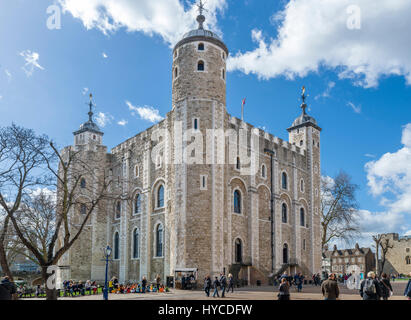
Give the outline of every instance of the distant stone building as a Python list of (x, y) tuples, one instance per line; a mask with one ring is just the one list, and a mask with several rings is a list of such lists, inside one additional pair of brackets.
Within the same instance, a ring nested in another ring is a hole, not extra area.
[[(226, 108), (226, 62), (229, 52), (222, 40), (214, 33), (203, 29), (204, 16), (198, 16), (199, 28), (186, 34), (173, 50), (172, 77), (172, 108), (164, 120), (115, 147), (109, 153), (103, 143), (103, 133), (93, 121), (92, 116), (74, 134), (74, 145), (65, 148), (62, 152), (63, 159), (68, 152), (79, 152), (86, 163), (94, 165), (94, 172), (101, 176), (105, 175), (113, 181), (110, 191), (116, 200), (102, 202), (95, 211), (80, 238), (61, 260), (62, 278), (103, 280), (105, 264), (102, 260), (102, 248), (109, 244), (113, 249), (113, 261), (110, 265), (110, 276), (116, 275), (121, 282), (140, 280), (144, 275), (151, 281), (158, 273), (163, 280), (181, 270), (197, 269), (199, 278), (227, 271), (253, 282), (258, 279), (263, 282), (270, 274), (287, 270), (294, 272), (300, 270), (306, 274), (321, 272), (320, 189), (321, 172), (320, 151), (320, 128), (315, 119), (307, 114), (304, 94), (301, 114), (288, 129), (289, 143), (228, 114)], [(74, 222), (81, 214), (81, 206), (71, 213)], [(192, 140), (198, 141), (202, 150), (192, 148)], [(232, 149), (229, 143), (233, 135), (237, 148)], [(273, 219), (271, 219), (271, 193), (273, 202)], [(273, 226), (273, 242), (271, 246), (271, 222)], [(85, 183), (98, 183), (86, 177)], [(79, 197), (89, 197), (79, 191)]]
[(350, 273), (354, 270), (360, 273), (364, 276), (370, 271), (375, 270), (375, 256), (370, 248), (360, 248), (357, 242), (354, 249), (338, 249), (335, 244), (333, 250), (326, 250), (323, 254), (323, 265), (325, 264), (324, 259), (329, 259), (331, 272), (336, 273), (337, 275), (341, 274)]
[(401, 237), (396, 233), (392, 233), (388, 234), (385, 234), (384, 237), (389, 239), (389, 244), (393, 246), (393, 248), (388, 250), (386, 257), (386, 262), (384, 266), (384, 271), (388, 274), (407, 274), (411, 272), (411, 237)]

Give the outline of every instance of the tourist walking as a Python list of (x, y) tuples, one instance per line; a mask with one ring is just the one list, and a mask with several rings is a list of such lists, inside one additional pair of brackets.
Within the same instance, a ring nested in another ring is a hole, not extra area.
[(234, 292), (234, 282), (233, 275), (230, 273), (228, 276), (228, 290), (227, 292), (231, 291), (230, 290), (231, 288), (233, 294)]
[(2, 280), (0, 284), (0, 300), (12, 300), (13, 298), (13, 296), (16, 292), (16, 285), (12, 282), (10, 280), (8, 276), (5, 276)]
[(221, 275), (220, 278), (220, 283), (222, 294), (222, 298), (226, 297), (225, 296), (225, 292), (227, 287), (227, 279), (225, 275), (223, 274), (219, 274)]
[(410, 278), (408, 282), (404, 292), (404, 296), (406, 296), (408, 300), (411, 300), (411, 271), (409, 274)]
[(393, 291), (389, 278), (386, 273), (382, 273), (381, 277), (383, 278), (380, 281), (381, 287), (381, 291), (383, 300), (388, 300), (388, 299), (393, 293)]
[(295, 278), (295, 282), (297, 287), (297, 291), (300, 292), (302, 291), (303, 282), (304, 280), (304, 276), (300, 273), (299, 272)]
[(336, 300), (339, 298), (339, 294), (340, 294), (338, 285), (337, 280), (335, 274), (331, 273), (328, 278), (327, 280), (323, 281), (321, 287), (324, 300)]
[(204, 289), (207, 297), (211, 296), (210, 295), (210, 292), (212, 283), (211, 279), (209, 275), (207, 275), (204, 282)]
[(218, 288), (220, 285), (218, 278), (219, 277), (215, 277), (215, 279), (213, 283), (214, 289), (213, 298), (217, 295), (218, 298), (219, 296)]
[(278, 300), (290, 300), (290, 294), (289, 287), (290, 289), (288, 282), (286, 278), (282, 278), (281, 281), (280, 288), (279, 286)]
[(374, 272), (370, 271), (367, 275), (367, 278), (362, 281), (361, 284), (360, 290), (360, 294), (364, 301), (365, 300), (380, 300), (381, 295), (382, 296), (380, 284), (379, 283)]
[(145, 276), (142, 278), (142, 293), (145, 293), (147, 284), (147, 280)]

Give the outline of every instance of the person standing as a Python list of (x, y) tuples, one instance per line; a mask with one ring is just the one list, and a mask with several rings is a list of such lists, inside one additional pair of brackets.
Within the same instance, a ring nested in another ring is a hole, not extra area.
[(213, 298), (214, 298), (216, 294), (218, 298), (219, 296), (218, 288), (220, 285), (218, 278), (219, 277), (215, 277), (215, 279), (213, 283), (214, 289)]
[(13, 298), (13, 296), (16, 292), (16, 285), (12, 282), (10, 281), (8, 276), (5, 276), (2, 280), (0, 284), (0, 300), (12, 300)]
[(146, 289), (147, 283), (146, 277), (143, 277), (142, 280), (142, 293), (145, 293)]
[(229, 292), (231, 288), (233, 294), (234, 292), (234, 282), (233, 275), (230, 273), (228, 276), (228, 281), (229, 285), (228, 286), (228, 291), (226, 292)]
[(210, 277), (211, 276), (207, 275), (204, 282), (204, 289), (207, 297), (211, 296), (210, 295), (211, 286), (212, 282)]
[(161, 279), (160, 275), (158, 274), (156, 278), (157, 293), (158, 292), (159, 292), (160, 289)]
[(300, 273), (298, 273), (298, 274), (295, 281), (297, 286), (297, 291), (300, 292), (302, 291), (303, 284), (304, 278), (304, 276)]
[(282, 278), (281, 281), (280, 288), (279, 286), (278, 300), (290, 300), (290, 295), (289, 286), (288, 282), (286, 278)]
[(380, 284), (379, 283), (374, 272), (371, 271), (367, 273), (367, 278), (362, 281), (361, 284), (360, 290), (360, 294), (364, 301), (365, 300), (380, 300), (381, 295), (382, 296)]
[(331, 273), (329, 276), (328, 280), (323, 281), (321, 286), (323, 297), (324, 295), (324, 300), (336, 300), (339, 298), (339, 294), (340, 294), (338, 285), (335, 274)]
[(404, 296), (406, 296), (408, 300), (411, 300), (411, 271), (409, 274), (410, 278), (408, 282), (404, 292)]
[(222, 298), (226, 297), (225, 296), (225, 293), (227, 285), (227, 279), (225, 275), (224, 274), (220, 274), (220, 283), (222, 294)]
[(381, 291), (383, 300), (388, 300), (388, 299), (392, 294), (393, 291), (389, 278), (386, 273), (382, 273), (381, 277), (383, 278), (380, 281), (381, 287)]

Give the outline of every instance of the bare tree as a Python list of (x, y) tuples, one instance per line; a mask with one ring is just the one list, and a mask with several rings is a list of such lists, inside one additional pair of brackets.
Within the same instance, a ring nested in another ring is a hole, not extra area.
[(376, 273), (378, 276), (380, 272), (379, 255), (379, 250), (383, 237), (383, 235), (379, 234), (375, 235), (372, 236), (372, 237), (375, 244), (375, 251), (376, 269)]
[(389, 238), (384, 237), (381, 241), (380, 243), (381, 251), (381, 272), (379, 273), (382, 273), (384, 269), (386, 261), (386, 257), (389, 250), (393, 248), (393, 246), (390, 242)]
[(327, 177), (322, 177), (321, 192), (321, 207), (322, 245), (323, 249), (330, 241), (339, 239), (348, 242), (353, 237), (359, 234), (359, 228), (356, 222), (356, 216), (358, 208), (358, 204), (356, 200), (355, 193), (358, 188), (358, 185), (352, 183), (350, 178), (345, 172), (340, 172), (334, 179)]
[[(7, 182), (15, 186), (16, 197), (12, 200), (2, 192), (0, 194), (0, 204), (3, 208), (20, 241), (28, 250), (32, 257), (41, 268), (43, 283), (47, 283), (49, 267), (57, 265), (59, 260), (73, 245), (79, 238), (93, 212), (104, 199), (108, 198), (107, 192), (110, 182), (106, 177), (105, 171), (97, 172), (95, 167), (82, 159), (80, 152), (69, 148), (61, 154), (52, 142), (47, 141), (47, 147), (37, 148), (36, 153), (32, 155), (35, 159), (40, 158), (35, 171), (25, 175), (25, 163), (21, 163), (20, 158), (16, 160), (18, 170), (14, 170), (9, 176)], [(57, 300), (57, 289), (46, 286), (47, 300)], [(19, 143), (19, 155), (27, 153), (25, 149), (26, 144), (26, 135), (21, 135)], [(23, 177), (30, 176), (31, 183), (21, 183)], [(15, 127), (18, 132), (26, 130)], [(40, 173), (42, 178), (37, 177), (35, 173)], [(86, 184), (85, 179), (91, 182)]]

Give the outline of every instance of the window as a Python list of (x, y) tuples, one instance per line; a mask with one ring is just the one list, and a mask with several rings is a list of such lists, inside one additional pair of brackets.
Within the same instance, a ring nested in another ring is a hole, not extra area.
[(283, 264), (288, 264), (288, 244), (285, 243), (283, 247)]
[(205, 175), (200, 175), (200, 190), (207, 190), (207, 176)]
[(141, 196), (140, 194), (136, 194), (134, 204), (134, 213), (136, 214), (140, 214), (141, 212)]
[(164, 206), (164, 186), (162, 185), (160, 185), (159, 189), (158, 187), (157, 196), (157, 208), (163, 208)]
[(119, 259), (119, 234), (120, 233), (116, 232), (114, 238), (114, 259), (117, 260)]
[(407, 256), (406, 259), (406, 263), (407, 265), (411, 264), (411, 257), (409, 256)]
[(80, 182), (80, 186), (83, 190), (84, 189), (86, 188), (86, 181), (83, 177)]
[(300, 141), (300, 146), (303, 146), (303, 140)]
[(301, 192), (304, 192), (304, 180), (301, 180), (300, 184), (300, 188)]
[(203, 61), (199, 61), (198, 64), (197, 70), (199, 71), (203, 71), (205, 70), (205, 66)]
[(225, 80), (225, 71), (223, 68), (222, 73), (222, 79)]
[(261, 172), (262, 178), (266, 178), (266, 167), (263, 163), (261, 170)]
[(304, 227), (305, 225), (305, 213), (303, 208), (301, 208), (300, 211), (300, 225)]
[(136, 178), (139, 177), (139, 168), (137, 164), (134, 169), (134, 175)]
[(116, 212), (115, 217), (116, 219), (120, 219), (121, 215), (121, 203), (119, 200), (116, 204)]
[(163, 255), (163, 228), (162, 224), (159, 224), (156, 229), (156, 257), (162, 257)]
[(235, 262), (238, 263), (242, 263), (242, 242), (238, 237), (235, 241)]
[(284, 202), (282, 205), (282, 221), (283, 223), (287, 223), (287, 206)]
[(282, 174), (282, 188), (286, 190), (288, 189), (288, 186), (287, 175), (284, 171)]
[(87, 212), (87, 208), (85, 204), (81, 204), (80, 211), (80, 212), (82, 215), (86, 215)]
[(225, 54), (226, 53), (222, 52), (222, 59), (225, 60)]
[(305, 252), (306, 248), (306, 241), (307, 240), (303, 239), (303, 249)]
[(410, 248), (406, 248), (406, 251), (407, 253), (410, 252)]
[(204, 51), (204, 43), (200, 43), (198, 46), (198, 50), (200, 51)]
[(240, 170), (241, 166), (240, 158), (238, 157), (237, 156), (236, 165), (236, 169), (239, 170)]
[(235, 190), (234, 193), (234, 212), (240, 214), (241, 214), (241, 194), (239, 190)]
[(133, 258), (135, 259), (139, 258), (139, 230), (136, 228), (133, 232)]
[(174, 78), (176, 79), (178, 76), (178, 67), (176, 67), (174, 73)]
[(199, 128), (199, 120), (196, 118), (194, 118), (193, 121), (193, 128), (194, 130), (198, 130)]

